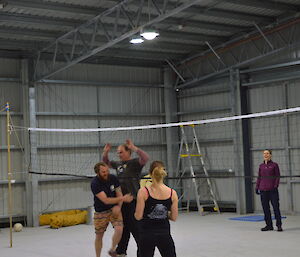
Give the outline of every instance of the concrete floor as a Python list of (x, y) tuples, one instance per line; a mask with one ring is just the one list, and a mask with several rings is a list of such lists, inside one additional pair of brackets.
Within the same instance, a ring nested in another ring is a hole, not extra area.
[[(284, 231), (280, 233), (276, 231), (260, 232), (260, 228), (264, 226), (264, 222), (254, 222), (232, 221), (227, 218), (234, 217), (239, 215), (226, 213), (221, 215), (213, 214), (209, 214), (205, 216), (200, 216), (193, 212), (191, 213), (180, 214), (178, 221), (172, 224), (172, 232), (176, 247), (178, 257), (283, 257), (296, 257), (300, 256), (300, 216), (289, 216), (283, 220), (283, 225)], [(9, 248), (9, 229), (0, 229), (0, 257), (7, 257), (94, 257), (93, 241), (94, 237), (92, 225), (78, 225), (54, 230), (47, 227), (31, 228), (24, 228), (22, 232), (13, 232), (13, 248)], [(101, 257), (108, 256), (107, 253), (110, 243), (110, 238), (112, 231), (111, 226), (105, 234), (104, 243), (104, 247)], [(136, 248), (132, 238), (129, 245), (128, 254), (129, 257), (134, 257)], [(154, 256), (160, 256), (158, 252)]]

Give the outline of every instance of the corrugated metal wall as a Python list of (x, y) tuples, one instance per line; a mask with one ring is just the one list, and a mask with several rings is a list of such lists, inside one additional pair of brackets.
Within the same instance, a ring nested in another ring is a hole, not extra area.
[[(164, 101), (163, 80), (160, 69), (155, 69), (79, 64), (55, 76), (51, 80), (35, 85), (35, 95), (37, 126), (51, 128), (88, 128), (129, 126), (165, 123)], [(38, 171), (53, 173), (72, 173), (84, 175), (93, 174), (93, 166), (100, 158), (102, 148), (107, 141), (113, 144), (112, 158), (116, 158), (115, 147), (129, 138), (150, 154), (152, 160), (159, 159), (166, 162), (166, 139), (165, 130), (159, 130), (90, 133), (86, 134), (65, 134), (37, 133), (38, 137)], [(298, 131), (300, 119), (298, 114), (293, 115), (251, 120), (250, 125), (252, 175), (257, 175), (257, 168), (261, 160), (261, 151), (265, 148), (274, 148), (273, 159), (279, 163), (283, 175), (300, 175), (299, 167), (300, 139)], [(180, 121), (206, 119), (234, 115), (234, 102), (230, 78), (227, 76), (204, 83), (195, 88), (181, 90), (178, 94), (178, 116)], [(237, 171), (235, 160), (237, 132), (233, 123), (226, 123), (197, 126), (196, 130), (203, 152), (206, 165), (211, 174), (227, 174)], [(39, 175), (39, 212), (45, 212), (76, 208), (85, 208), (93, 203), (87, 179), (72, 179), (68, 177)], [(256, 86), (248, 86), (249, 109), (252, 113), (299, 106), (299, 80), (287, 79), (280, 82), (270, 83), (263, 82)], [(0, 102), (2, 107), (8, 100), (11, 104), (13, 121), (15, 126), (23, 126), (23, 94), (19, 75), (21, 66), (19, 61), (14, 60), (0, 59), (0, 77), (7, 78), (0, 80)], [(26, 177), (23, 156), (18, 144), (16, 137), (12, 137), (13, 153), (13, 174), (18, 183), (14, 184), (14, 215), (25, 215), (25, 182)], [(1, 134), (0, 167), (1, 189), (0, 187), (0, 217), (7, 216), (7, 167), (5, 114), (1, 112), (0, 119)], [(291, 182), (283, 178), (280, 188), (282, 210), (300, 212), (300, 203), (297, 197), (300, 191), (299, 180), (295, 179)], [(235, 204), (237, 200), (236, 182), (233, 178), (213, 179), (218, 199), (225, 203)], [(278, 78), (297, 73), (297, 69), (290, 69), (279, 72), (248, 73), (247, 82), (260, 81), (272, 78), (276, 75)], [(297, 49), (290, 50), (251, 66), (251, 68), (294, 59), (299, 55)], [(258, 197), (253, 195), (255, 212), (261, 210)], [(24, 135), (21, 131), (17, 131), (22, 145)]]
[[(252, 119), (250, 122), (250, 140), (251, 164), (253, 176), (258, 174), (258, 165), (262, 162), (262, 151), (267, 148), (273, 149), (273, 160), (279, 164), (282, 176), (291, 176), (300, 174), (298, 153), (300, 149), (299, 136), (298, 130), (300, 123), (300, 113), (293, 113), (295, 114), (284, 115), (267, 118)], [(298, 67), (292, 64), (289, 66), (279, 68), (254, 71), (247, 74), (245, 84), (248, 88), (249, 110), (250, 113), (268, 111), (296, 107), (300, 106), (299, 76)], [(280, 202), (282, 211), (288, 213), (299, 213), (300, 202), (297, 198), (300, 190), (300, 182), (299, 178), (282, 178), (279, 189), (280, 193)], [(300, 48), (294, 47), (286, 50), (251, 66), (249, 70), (279, 63), (287, 63), (298, 59)], [(260, 197), (254, 196), (254, 211), (262, 211)], [(293, 31), (287, 30), (283, 34), (290, 33), (292, 36)]]
[[(253, 174), (257, 175), (258, 170), (258, 166), (262, 161), (262, 150), (268, 148), (273, 150), (273, 160), (279, 164), (282, 176), (291, 176), (300, 174), (299, 163), (299, 157), (300, 143), (299, 136), (300, 114), (296, 113), (294, 114), (284, 115), (268, 118), (262, 118), (251, 121), (251, 138), (252, 162)], [(300, 96), (300, 80), (287, 81), (260, 85), (260, 86), (249, 88), (250, 107), (251, 112), (257, 112), (296, 107), (300, 105), (299, 95)], [(282, 178), (279, 189), (281, 201), (280, 200), (282, 212), (289, 212), (293, 211), (299, 214), (300, 208), (300, 203), (297, 198), (300, 188), (300, 182), (299, 178), (292, 178), (292, 181), (288, 178)], [(259, 197), (255, 197), (255, 210), (262, 211)]]
[[(298, 60), (300, 49), (296, 47), (291, 47), (270, 56), (262, 59), (240, 68), (242, 86), (248, 87), (248, 113), (261, 112), (300, 106), (299, 81), (295, 79), (288, 79), (292, 77), (299, 78), (298, 66), (291, 65), (277, 69), (272, 68), (266, 71), (242, 73), (249, 68), (249, 70), (274, 64)], [(273, 159), (279, 163), (283, 175), (299, 175), (299, 160), (298, 155), (300, 148), (298, 132), (300, 114), (294, 114), (261, 119), (250, 119), (250, 147), (252, 174), (257, 176), (257, 169), (262, 160), (262, 150), (266, 148), (274, 149)], [(195, 120), (228, 116), (235, 114), (233, 110), (234, 104), (239, 104), (230, 92), (230, 75), (228, 71), (220, 78), (207, 79), (199, 82), (194, 89), (181, 88), (179, 95), (179, 112), (181, 120)], [(240, 136), (233, 124), (223, 123), (219, 125), (205, 125), (197, 127), (197, 133), (204, 149), (204, 159), (209, 170), (227, 170), (231, 168), (237, 173), (238, 169), (234, 160), (237, 154), (237, 150), (243, 148), (240, 144), (235, 148), (235, 139)], [(281, 204), (283, 212), (289, 213), (294, 212), (299, 213), (299, 207), (300, 203), (297, 196), (300, 190), (299, 179), (294, 178), (290, 181), (283, 178), (280, 186)], [(251, 56), (257, 56), (257, 46), (262, 46), (266, 43), (263, 38), (244, 48), (245, 52), (241, 50), (242, 45), (226, 51), (220, 51), (220, 58), (228, 65), (233, 62), (233, 57), (243, 54), (245, 59), (251, 59)], [(191, 62), (187, 69), (182, 71), (188, 75), (192, 72), (209, 76), (210, 70), (219, 70), (220, 60), (215, 57), (215, 63), (211, 63), (209, 58), (202, 57), (197, 61)], [(233, 181), (229, 179), (216, 179), (218, 196), (218, 200), (223, 201), (235, 202), (237, 194), (240, 194)], [(282, 31), (282, 35), (292, 41), (298, 37), (299, 25)], [(259, 198), (253, 194), (254, 204), (254, 211), (261, 211), (261, 206)], [(249, 84), (257, 81), (262, 81), (254, 86)], [(272, 83), (268, 82), (276, 78), (279, 82)], [(234, 66), (232, 71), (236, 72)], [(244, 169), (241, 175), (245, 174)]]
[[(300, 113), (277, 116), (265, 118), (256, 118), (250, 120), (250, 143), (252, 175), (257, 176), (258, 167), (262, 160), (262, 151), (265, 149), (273, 149), (273, 160), (279, 163), (281, 170), (281, 175), (285, 176), (296, 175), (300, 175), (299, 162), (300, 141), (299, 137)], [(181, 91), (178, 99), (181, 116), (182, 121), (206, 119), (229, 116), (233, 115), (231, 111), (231, 98), (228, 79), (224, 78), (193, 89)], [(235, 130), (233, 122), (224, 122), (197, 126), (196, 129), (198, 138), (202, 147), (205, 164), (211, 175), (219, 174), (223, 171), (222, 175), (230, 174), (229, 170), (237, 171), (234, 161), (236, 154), (234, 146), (234, 141), (237, 131)], [(300, 106), (300, 102), (299, 98), (300, 94), (299, 80), (284, 80), (283, 82), (263, 84), (253, 87), (249, 87), (248, 97), (249, 103), (249, 113), (263, 112), (268, 111), (296, 107)], [(293, 178), (291, 184), (291, 193), (289, 186), (288, 179), (281, 179), (280, 189), (281, 205), (282, 211), (286, 213), (294, 212), (299, 213), (299, 207), (300, 203), (297, 198), (300, 188), (300, 182), (298, 178)], [(237, 190), (233, 179), (222, 179), (218, 178), (213, 180), (219, 202), (228, 203), (235, 203)], [(259, 197), (253, 194), (254, 204), (254, 211), (262, 211)], [(252, 75), (253, 82), (268, 78), (268, 73), (260, 76)], [(199, 159), (194, 162), (196, 168), (200, 164)], [(276, 76), (283, 77), (287, 74), (278, 75), (278, 71)], [(204, 192), (201, 199), (206, 200)], [(201, 185), (205, 188), (205, 183)]]
[[(114, 127), (165, 123), (162, 80), (160, 69), (102, 66), (80, 64), (52, 78), (46, 83), (35, 84), (35, 99), (37, 127), (56, 128), (83, 128)], [(100, 160), (104, 143), (113, 143), (111, 158), (116, 158), (116, 145), (124, 143), (127, 138), (132, 139), (136, 145), (148, 152), (152, 160), (158, 159), (166, 162), (166, 148), (165, 131), (157, 129), (144, 131), (111, 132), (70, 134), (63, 133), (36, 133), (38, 154), (32, 158), (36, 158), (38, 170), (33, 171), (53, 173), (64, 173), (80, 175), (93, 175), (93, 165)], [(38, 211), (42, 213), (75, 208), (85, 208), (93, 204), (89, 184), (89, 179), (60, 176), (32, 175), (38, 177), (39, 185)], [(7, 101), (11, 102), (12, 111), (17, 113), (11, 115), (15, 126), (23, 126), (22, 115), (22, 90), (19, 72), (21, 68), (19, 61), (2, 60), (1, 67), (1, 77), (7, 79), (0, 82), (1, 98), (2, 106)], [(19, 182), (13, 185), (14, 215), (23, 216), (26, 212), (25, 181), (27, 174), (23, 171), (24, 156), (20, 150), (16, 149), (12, 151), (14, 178)], [(0, 213), (2, 217), (7, 216), (7, 168), (6, 139), (6, 120), (5, 113), (1, 113), (1, 182), (1, 206)], [(16, 138), (12, 136), (12, 145), (17, 145)], [(17, 82), (6, 82), (8, 78), (14, 78)], [(143, 172), (147, 173), (148, 163)], [(22, 140), (22, 132), (19, 136)]]
[[(223, 78), (198, 87), (180, 91), (178, 98), (179, 113), (181, 121), (200, 120), (223, 117), (232, 115), (232, 102), (230, 91), (229, 78)], [(195, 127), (196, 132), (200, 145), (201, 150), (206, 168), (211, 175), (232, 175), (232, 171), (235, 171), (234, 162), (234, 152), (233, 143), (234, 138), (233, 122), (226, 123), (217, 123), (201, 125)], [(235, 182), (233, 178), (225, 178), (221, 179), (212, 179), (213, 187), (218, 199), (223, 205), (227, 204), (234, 205), (236, 201)], [(207, 191), (207, 185), (204, 180), (200, 182), (200, 198), (202, 201), (211, 200)], [(195, 156), (192, 160), (196, 170), (196, 174), (201, 175), (202, 170), (199, 158)], [(193, 139), (191, 128), (185, 126), (185, 130), (190, 143)]]
[[(159, 69), (131, 68), (88, 65), (80, 64), (60, 74), (55, 79), (81, 82), (80, 84), (44, 83), (36, 85), (37, 127), (58, 128), (97, 128), (142, 125), (160, 123), (164, 122), (164, 114), (162, 89), (154, 86), (162, 83)], [(123, 143), (129, 138), (133, 140), (135, 144), (149, 153), (152, 159), (166, 159), (165, 148), (162, 144), (165, 140), (164, 132), (160, 130), (141, 131), (78, 133), (38, 133), (38, 158), (42, 172), (74, 173), (78, 175), (88, 175), (93, 174), (93, 165), (99, 161), (102, 149), (106, 143), (110, 143), (114, 146)], [(74, 208), (85, 208), (92, 204), (92, 200), (89, 185), (89, 180), (69, 181), (40, 182), (41, 200), (40, 212), (51, 211)], [(102, 82), (101, 86), (86, 84), (82, 81), (95, 81)], [(139, 83), (150, 85), (147, 87), (138, 87)], [(116, 158), (114, 147), (110, 156)], [(42, 180), (46, 180), (45, 176), (41, 176)], [(106, 81), (109, 86), (104, 86)], [(128, 84), (122, 87), (122, 83)], [(131, 82), (132, 86), (128, 86)]]
[[(8, 177), (7, 175), (8, 171), (7, 166), (8, 161), (7, 154), (7, 130), (6, 113), (3, 109), (8, 101), (9, 102), (12, 119), (15, 126), (22, 126), (22, 88), (19, 80), (20, 72), (20, 64), (18, 60), (4, 59), (0, 59), (0, 103), (1, 107), (0, 118), (0, 192), (0, 218), (6, 216), (8, 212), (8, 187), (7, 181)], [(11, 166), (13, 176), (17, 183), (13, 187), (12, 191), (13, 197), (13, 201), (14, 215), (24, 215), (24, 210), (26, 206), (25, 195), (25, 189), (23, 163), (23, 155), (21, 151), (20, 145), (16, 136), (16, 133), (22, 145), (22, 134), (20, 130), (11, 135), (11, 151), (12, 155)]]

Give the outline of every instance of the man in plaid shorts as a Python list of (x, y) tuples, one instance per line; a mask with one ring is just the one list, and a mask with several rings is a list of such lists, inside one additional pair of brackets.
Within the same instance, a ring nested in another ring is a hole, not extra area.
[(94, 166), (94, 170), (97, 175), (93, 179), (91, 183), (91, 189), (93, 193), (94, 197), (94, 205), (95, 211), (94, 218), (95, 234), (96, 232), (95, 245), (96, 257), (100, 257), (102, 246), (102, 241), (104, 233), (106, 230), (109, 223), (111, 223), (114, 229), (114, 233), (112, 239), (112, 243), (111, 247), (109, 251), (109, 255), (115, 257), (117, 256), (116, 247), (120, 240), (122, 235), (123, 229), (123, 221), (121, 211), (121, 207), (123, 202), (131, 202), (133, 198), (130, 194), (123, 195), (120, 186), (119, 182), (116, 176), (110, 174), (108, 165), (103, 162), (99, 162)]

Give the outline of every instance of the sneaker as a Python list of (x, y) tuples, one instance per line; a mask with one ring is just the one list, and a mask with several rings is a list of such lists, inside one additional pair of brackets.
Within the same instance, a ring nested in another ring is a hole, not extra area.
[(118, 256), (116, 251), (110, 250), (109, 249), (109, 253), (108, 251), (109, 256), (116, 257)]
[(261, 231), (269, 231), (274, 230), (273, 227), (266, 226), (263, 228), (261, 228)]
[(282, 232), (283, 230), (281, 226), (278, 226), (277, 229), (278, 232)]

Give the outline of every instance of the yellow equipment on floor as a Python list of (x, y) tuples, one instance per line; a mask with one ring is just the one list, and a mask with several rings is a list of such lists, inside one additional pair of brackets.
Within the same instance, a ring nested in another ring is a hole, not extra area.
[(51, 228), (58, 228), (68, 226), (76, 225), (86, 223), (87, 217), (87, 211), (77, 210), (68, 210), (70, 211), (65, 211), (48, 214), (44, 214), (40, 216), (39, 220), (40, 226), (46, 225), (50, 225)]

